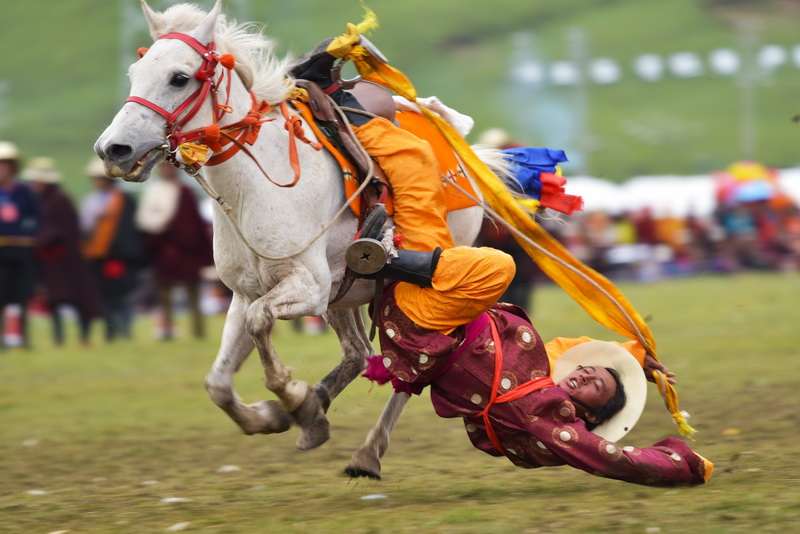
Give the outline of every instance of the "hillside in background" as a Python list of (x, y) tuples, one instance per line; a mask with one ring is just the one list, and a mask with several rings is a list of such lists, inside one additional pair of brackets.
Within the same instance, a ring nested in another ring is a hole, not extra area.
[[(800, 13), (796, 2), (712, 0), (567, 0), (468, 2), (461, 0), (374, 0), (367, 2), (378, 14), (383, 26), (371, 36), (395, 64), (411, 76), (422, 95), (435, 95), (476, 119), (476, 132), (495, 125), (506, 127), (527, 144), (561, 146), (580, 157), (570, 172), (585, 172), (612, 179), (624, 179), (635, 174), (686, 174), (707, 172), (748, 155), (742, 149), (742, 92), (736, 79), (707, 73), (694, 79), (665, 78), (653, 84), (639, 80), (629, 70), (634, 58), (644, 53), (667, 55), (685, 50), (705, 56), (718, 47), (738, 49), (742, 46), (741, 27), (751, 28), (755, 48), (763, 44), (800, 45), (795, 22)], [(69, 188), (78, 193), (87, 187), (80, 174), (94, 141), (123, 101), (123, 64), (131, 59), (135, 49), (148, 43), (136, 0), (5, 0), (2, 9), (4, 28), (0, 35), (0, 79), (8, 84), (0, 117), (0, 137), (18, 141), (27, 155), (54, 155), (69, 176)], [(279, 2), (261, 0), (228, 0), (226, 9), (241, 18), (263, 21), (284, 50), (298, 55), (326, 36), (340, 33), (346, 22), (361, 19), (358, 1), (302, 0)], [(789, 119), (800, 110), (800, 69), (790, 63), (757, 80), (753, 94), (753, 156), (775, 167), (798, 164), (795, 147), (800, 131)], [(544, 63), (571, 58), (577, 28), (585, 58), (611, 57), (623, 67), (619, 83), (578, 87), (529, 86), (513, 82), (511, 74), (522, 53)], [(167, 4), (153, 0), (154, 7)]]

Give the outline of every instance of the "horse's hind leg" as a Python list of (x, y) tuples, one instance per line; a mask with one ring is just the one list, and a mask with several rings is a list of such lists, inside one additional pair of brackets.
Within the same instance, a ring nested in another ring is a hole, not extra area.
[(390, 435), (406, 404), (410, 398), (409, 394), (395, 392), (387, 403), (377, 423), (370, 431), (363, 445), (353, 453), (350, 463), (345, 469), (345, 473), (352, 478), (365, 477), (380, 479), (381, 466), (380, 460), (388, 448)]
[(291, 372), (278, 358), (275, 350), (271, 343), (271, 334), (276, 320), (292, 318), (305, 315), (320, 315), (324, 309), (327, 295), (317, 283), (310, 271), (299, 269), (283, 280), (265, 295), (251, 303), (246, 312), (245, 326), (259, 353), (264, 370), (266, 387), (276, 395), (285, 410), (291, 414), (293, 421), (302, 429), (296, 446), (303, 451), (319, 446), (329, 439), (329, 425), (323, 409), (323, 399), (303, 381), (292, 379)]
[(341, 362), (331, 371), (314, 387), (319, 396), (325, 400), (325, 409), (327, 410), (329, 403), (341, 393), (363, 370), (365, 366), (366, 357), (370, 354), (371, 346), (364, 330), (363, 322), (358, 308), (328, 310), (327, 320), (338, 336), (343, 353)]
[(246, 434), (284, 432), (290, 428), (293, 419), (278, 401), (263, 401), (249, 405), (243, 404), (233, 389), (233, 377), (252, 351), (254, 344), (245, 329), (245, 314), (247, 307), (240, 296), (235, 294), (227, 314), (220, 347), (216, 360), (206, 378), (205, 386), (213, 402), (229, 415)]

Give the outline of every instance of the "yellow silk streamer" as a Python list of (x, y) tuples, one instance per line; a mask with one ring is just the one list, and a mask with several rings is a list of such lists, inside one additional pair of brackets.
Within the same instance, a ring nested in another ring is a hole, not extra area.
[[(656, 346), (652, 331), (632, 305), (613, 283), (599, 273), (582, 263), (537, 223), (530, 213), (531, 204), (515, 197), (506, 186), (476, 154), (462, 136), (447, 122), (438, 115), (422, 106), (418, 106), (422, 113), (442, 132), (476, 181), (488, 207), (510, 226), (516, 240), (541, 269), (583, 308), (598, 323), (625, 337), (638, 340), (649, 354), (656, 358)], [(349, 24), (347, 32), (333, 41), (327, 50), (341, 59), (352, 60), (363, 79), (377, 83), (414, 103), (418, 97), (413, 84), (402, 72), (372, 56), (355, 38), (360, 28), (377, 28), (377, 19), (373, 11), (367, 10), (365, 21), (358, 25)], [(653, 377), (669, 411), (681, 434), (690, 438), (695, 431), (687, 422), (680, 410), (677, 391), (667, 380), (663, 373), (655, 371)]]
[(177, 148), (176, 158), (185, 165), (190, 166), (197, 165), (201, 166), (206, 164), (213, 154), (213, 153), (209, 147), (202, 144), (190, 142), (180, 144)]

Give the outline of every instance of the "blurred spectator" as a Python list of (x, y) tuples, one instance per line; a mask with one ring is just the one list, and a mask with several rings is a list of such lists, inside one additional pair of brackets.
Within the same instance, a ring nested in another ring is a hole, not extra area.
[(512, 256), (516, 264), (516, 273), (505, 294), (501, 297), (501, 301), (517, 305), (530, 312), (532, 311), (532, 295), (537, 274), (539, 270), (536, 265), (519, 245), (507, 229), (488, 218), (484, 218), (478, 241), (481, 246), (489, 246), (503, 251)]
[(162, 339), (170, 340), (174, 335), (173, 290), (178, 287), (185, 287), (192, 320), (192, 333), (195, 338), (202, 338), (205, 334), (204, 318), (200, 306), (201, 269), (213, 264), (210, 228), (201, 216), (198, 201), (193, 191), (181, 181), (181, 172), (170, 164), (164, 163), (159, 168), (161, 178), (150, 181), (144, 191), (136, 216), (137, 226), (145, 233), (147, 251), (154, 270), (163, 322)]
[(40, 280), (44, 290), (44, 296), (51, 314), (54, 340), (58, 346), (64, 343), (64, 331), (61, 310), (64, 305), (70, 305), (77, 311), (81, 341), (85, 346), (89, 341), (91, 320), (100, 316), (100, 297), (94, 280), (80, 250), (81, 235), (78, 214), (71, 200), (60, 187), (61, 175), (50, 158), (33, 158), (23, 173), (23, 178), (30, 183), (38, 198), (41, 211), (41, 217), (36, 237), (36, 255)]
[(93, 271), (103, 298), (103, 311), (106, 328), (106, 339), (111, 341), (118, 337), (130, 338), (133, 318), (132, 294), (138, 284), (138, 275), (144, 259), (142, 239), (134, 220), (136, 208), (134, 199), (120, 189), (116, 180), (106, 177), (103, 163), (95, 157), (87, 167), (87, 176), (93, 180), (94, 191), (84, 199), (81, 209), (81, 226), (87, 238), (83, 246), (84, 256), (91, 261)]
[[(34, 286), (34, 262), (33, 249), (38, 222), (39, 212), (34, 194), (26, 185), (17, 180), (20, 160), (18, 148), (11, 142), (0, 142), (0, 325), (4, 325), (4, 316), (7, 305), (16, 304), (19, 308), (22, 345), (28, 347), (29, 343), (27, 324), (27, 303), (32, 295)], [(4, 335), (0, 335), (0, 346), (4, 346)]]

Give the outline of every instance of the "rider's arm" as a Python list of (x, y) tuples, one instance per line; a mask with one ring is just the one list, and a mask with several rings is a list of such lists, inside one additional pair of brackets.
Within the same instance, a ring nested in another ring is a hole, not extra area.
[(692, 485), (705, 483), (712, 475), (713, 464), (689, 448), (682, 440), (670, 437), (659, 442), (650, 447), (641, 448), (608, 442), (588, 430), (582, 420), (576, 416), (574, 406), (570, 401), (554, 399), (538, 411), (541, 415), (526, 423), (533, 442), (527, 449), (533, 456), (534, 463), (537, 456), (553, 456), (574, 467), (595, 475), (635, 483), (654, 486)]

